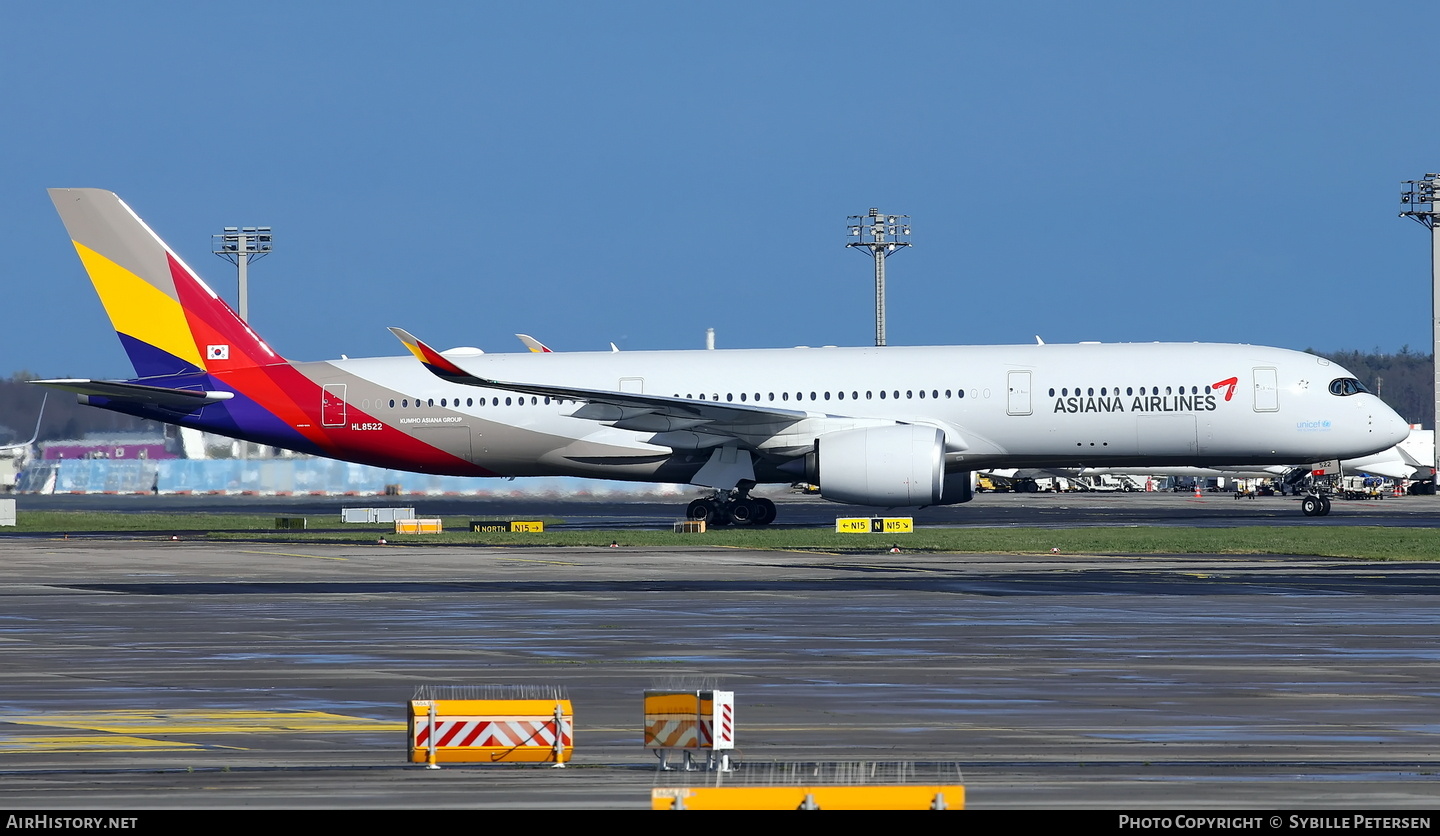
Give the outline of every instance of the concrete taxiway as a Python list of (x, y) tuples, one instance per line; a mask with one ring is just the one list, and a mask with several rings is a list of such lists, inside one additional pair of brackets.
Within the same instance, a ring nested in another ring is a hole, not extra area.
[[(656, 759), (641, 748), (640, 692), (661, 682), (708, 679), (737, 692), (739, 760), (958, 761), (972, 808), (1434, 807), (1440, 770), (1440, 564), (1385, 564), (1293, 557), (839, 555), (707, 548), (597, 549), (353, 546), (0, 538), (0, 752), (0, 800), (33, 808), (285, 807), (408, 807), (647, 808)], [(416, 686), (431, 684), (542, 684), (564, 687), (576, 706), (576, 750), (569, 769), (448, 768), (434, 773), (405, 765), (404, 707)]]

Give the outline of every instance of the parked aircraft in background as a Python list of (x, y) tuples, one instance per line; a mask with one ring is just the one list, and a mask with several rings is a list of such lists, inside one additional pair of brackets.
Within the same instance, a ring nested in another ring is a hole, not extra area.
[(1359, 473), (1382, 476), (1399, 480), (1425, 480), (1434, 478), (1434, 431), (1421, 429), (1416, 425), (1410, 429), (1407, 439), (1391, 449), (1369, 456), (1340, 462), (1342, 470), (1347, 473)]
[(43, 417), (45, 405), (48, 401), (48, 392), (43, 397), (38, 413), (34, 432), (31, 439), (27, 441), (0, 445), (0, 452), (12, 450), (21, 450), (28, 449), (37, 442)]
[[(990, 470), (985, 473), (1024, 485), (1020, 490), (1036, 490), (1035, 480), (1055, 477), (1068, 478), (1082, 478), (1114, 476), (1149, 477), (1176, 477), (1186, 479), (1228, 478), (1233, 479), (1280, 479), (1292, 484), (1310, 473), (1310, 465), (1237, 465), (1206, 467), (1099, 467), (1039, 469), (1035, 468)], [(1434, 478), (1434, 467), (1425, 463), (1433, 460), (1433, 432), (1412, 427), (1405, 441), (1384, 451), (1363, 457), (1339, 460), (1339, 469), (1342, 473), (1381, 476), (1397, 480), (1418, 481)]]
[(1409, 434), (1405, 422), (1342, 368), (1312, 355), (1275, 348), (1220, 344), (1105, 344), (485, 354), (476, 349), (439, 351), (394, 328), (413, 356), (291, 363), (269, 346), (124, 204), (110, 191), (54, 188), (52, 198), (137, 374), (126, 381), (79, 379), (35, 381), (73, 392), (90, 405), (316, 455), (418, 472), (475, 476), (574, 476), (691, 484), (714, 489), (686, 509), (691, 518), (762, 525), (774, 520), (774, 503), (749, 495), (756, 483), (808, 481), (837, 502), (886, 507), (960, 503), (971, 499), (970, 471), (983, 468), (1257, 464), (1281, 464), (1368, 455), (1395, 445)]

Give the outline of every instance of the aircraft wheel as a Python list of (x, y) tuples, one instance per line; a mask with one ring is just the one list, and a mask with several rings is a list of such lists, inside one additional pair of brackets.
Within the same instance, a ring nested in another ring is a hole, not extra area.
[(1321, 516), (1329, 515), (1331, 508), (1331, 501), (1327, 498), (1323, 497), (1320, 499), (1321, 503), (1321, 509), (1318, 515)]
[(750, 524), (758, 516), (756, 504), (751, 500), (743, 499), (729, 504), (729, 511), (732, 521), (740, 525)]
[(694, 521), (709, 521), (714, 513), (714, 508), (713, 503), (706, 499), (697, 499), (688, 504), (687, 511), (687, 518)]
[(751, 500), (755, 506), (755, 514), (751, 522), (754, 525), (767, 525), (771, 523), (776, 519), (777, 511), (775, 504), (770, 500), (763, 498)]
[(1319, 497), (1308, 496), (1301, 500), (1302, 513), (1307, 516), (1318, 516), (1324, 513), (1322, 501)]

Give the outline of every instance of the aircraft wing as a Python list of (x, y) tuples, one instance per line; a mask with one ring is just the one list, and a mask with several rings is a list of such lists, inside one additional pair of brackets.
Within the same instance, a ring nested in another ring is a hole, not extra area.
[(403, 329), (393, 327), (389, 329), (429, 371), (447, 382), (584, 403), (571, 417), (602, 422), (619, 429), (654, 433), (648, 443), (678, 449), (702, 449), (737, 443), (742, 447), (793, 458), (810, 450), (810, 439), (826, 433), (869, 426), (890, 426), (909, 423), (931, 425), (945, 432), (947, 455), (1003, 455), (1005, 451), (992, 442), (955, 426), (929, 421), (897, 421), (740, 403), (694, 400), (628, 392), (493, 380), (469, 373)]
[[(782, 456), (801, 455), (810, 448), (809, 439), (827, 432), (866, 426), (893, 425), (903, 422), (728, 402), (702, 401), (637, 393), (495, 380), (471, 374), (404, 330), (394, 327), (390, 329), (422, 364), (437, 377), (453, 383), (579, 402), (583, 404), (571, 417), (602, 422), (619, 429), (654, 433), (648, 443), (679, 449), (702, 449), (737, 443), (746, 449), (764, 450)], [(953, 452), (971, 447), (953, 427), (947, 434), (947, 448)]]
[[(827, 414), (754, 405), (691, 400), (639, 393), (501, 381), (476, 376), (462, 369), (437, 351), (402, 329), (391, 327), (391, 331), (431, 373), (448, 382), (585, 403), (575, 417), (617, 422), (616, 426), (626, 429), (665, 430), (689, 429), (704, 424), (734, 425), (791, 424), (810, 418), (834, 417)], [(631, 423), (662, 423), (658, 421), (636, 422), (643, 416), (668, 419), (668, 426), (644, 427), (626, 426)]]
[(81, 379), (51, 379), (47, 380), (32, 380), (27, 382), (76, 393), (77, 395), (103, 397), (111, 401), (128, 402), (151, 405), (186, 412), (195, 410), (207, 404), (234, 398), (233, 392), (178, 389), (112, 381)]

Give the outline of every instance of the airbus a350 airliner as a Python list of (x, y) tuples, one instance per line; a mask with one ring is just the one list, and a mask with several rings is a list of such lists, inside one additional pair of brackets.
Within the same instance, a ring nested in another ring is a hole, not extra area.
[(1290, 350), (1230, 344), (1106, 344), (485, 354), (477, 349), (435, 350), (403, 330), (392, 328), (411, 356), (307, 362), (287, 361), (264, 341), (113, 193), (98, 189), (53, 189), (52, 198), (137, 375), (125, 381), (78, 379), (34, 381), (78, 394), (84, 404), (306, 453), (403, 470), (467, 476), (572, 476), (690, 484), (714, 489), (686, 509), (692, 519), (764, 525), (775, 520), (775, 505), (750, 493), (757, 483), (808, 481), (837, 502), (884, 507), (954, 504), (971, 499), (970, 470), (1006, 467), (1274, 464), (1353, 458), (1384, 450), (1407, 438), (1408, 425), (1348, 372), (1322, 358)]

